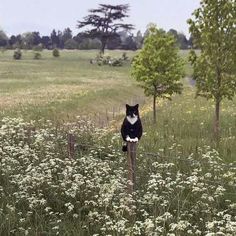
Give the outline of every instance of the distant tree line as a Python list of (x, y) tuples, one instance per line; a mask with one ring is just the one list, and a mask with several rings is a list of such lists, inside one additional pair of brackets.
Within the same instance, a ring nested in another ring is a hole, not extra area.
[[(0, 48), (10, 49), (14, 49), (18, 48), (23, 49), (33, 49), (37, 50), (44, 49), (52, 49), (56, 48), (63, 49), (100, 49), (102, 43), (99, 38), (90, 38), (84, 33), (80, 33), (74, 36), (73, 36), (71, 28), (67, 28), (62, 31), (53, 30), (50, 35), (45, 35), (41, 36), (39, 32), (27, 32), (22, 34), (7, 36), (3, 30), (0, 30)], [(116, 37), (109, 38), (106, 47), (107, 49), (111, 49), (136, 50), (142, 48), (143, 43), (145, 38), (148, 34), (148, 30), (142, 34), (139, 30), (136, 35), (132, 34), (127, 30), (123, 30), (118, 32)], [(192, 36), (188, 40), (183, 33), (178, 32), (174, 29), (171, 29), (167, 32), (175, 36), (176, 42), (180, 49), (185, 49), (192, 48)]]

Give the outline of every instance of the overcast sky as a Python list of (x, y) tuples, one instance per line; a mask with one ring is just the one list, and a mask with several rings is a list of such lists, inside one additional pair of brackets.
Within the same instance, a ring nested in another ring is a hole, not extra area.
[(0, 28), (6, 32), (9, 37), (12, 34), (19, 34), (31, 31), (39, 31), (41, 35), (49, 35), (54, 28), (57, 30), (62, 30), (67, 27), (71, 28), (74, 34), (80, 32), (76, 28), (77, 20), (82, 20), (83, 17), (87, 15), (89, 9), (96, 8), (99, 3), (120, 4), (128, 3), (130, 6), (130, 17), (125, 20), (128, 23), (134, 24), (136, 28), (135, 33), (138, 29), (144, 32), (148, 23), (156, 23), (158, 27), (168, 30), (172, 28), (185, 33), (188, 37), (188, 27), (186, 20), (191, 17), (191, 14), (199, 5), (200, 0), (68, 0), (64, 1), (60, 0), (0, 0)]

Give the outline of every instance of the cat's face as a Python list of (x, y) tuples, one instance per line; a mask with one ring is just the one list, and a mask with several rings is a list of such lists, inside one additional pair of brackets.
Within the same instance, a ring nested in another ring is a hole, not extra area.
[(126, 116), (132, 118), (138, 117), (139, 116), (139, 112), (138, 110), (139, 104), (134, 105), (136, 106), (131, 106), (127, 104), (126, 105)]

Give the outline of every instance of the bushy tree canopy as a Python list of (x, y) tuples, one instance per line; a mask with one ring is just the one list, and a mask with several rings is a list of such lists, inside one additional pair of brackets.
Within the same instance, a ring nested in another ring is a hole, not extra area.
[(176, 46), (174, 37), (155, 27), (151, 26), (149, 29), (148, 37), (145, 39), (143, 47), (139, 53), (134, 59), (132, 66), (132, 74), (135, 79), (140, 83), (140, 86), (144, 88), (144, 91), (147, 96), (153, 96), (154, 123), (156, 120), (156, 97), (170, 99), (170, 96), (175, 93), (180, 93), (182, 89), (182, 85), (179, 80), (184, 76), (183, 67), (183, 63), (178, 53), (178, 49)]
[(208, 99), (212, 98), (215, 102), (215, 121), (214, 125), (215, 133), (218, 137), (219, 129), (219, 123), (220, 103), (225, 98), (232, 99), (236, 91), (236, 4), (235, 0), (215, 0), (211, 1), (207, 0), (202, 0), (200, 8), (196, 9), (193, 14), (193, 19), (188, 20), (190, 27), (190, 31), (193, 38), (193, 44), (201, 50), (201, 52), (198, 56), (195, 51), (191, 51), (190, 60), (194, 69), (194, 79), (196, 80), (197, 96), (202, 96)]
[(0, 30), (0, 47), (2, 47), (6, 46), (8, 42), (8, 38), (4, 31), (2, 30)]
[(90, 29), (87, 29), (86, 34), (87, 32), (88, 37), (96, 38), (100, 39), (102, 43), (101, 47), (101, 51), (103, 54), (108, 40), (117, 37), (117, 31), (120, 29), (125, 29), (130, 30), (134, 28), (132, 24), (125, 24), (120, 22), (125, 18), (128, 17), (129, 5), (125, 4), (115, 5), (103, 4), (99, 4), (99, 6), (97, 9), (93, 9), (89, 10), (89, 15), (85, 17), (84, 17), (83, 21), (78, 21), (78, 28), (80, 29), (89, 25)]

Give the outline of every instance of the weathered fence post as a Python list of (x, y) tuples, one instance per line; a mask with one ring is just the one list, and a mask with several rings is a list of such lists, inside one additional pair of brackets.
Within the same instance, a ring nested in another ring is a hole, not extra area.
[(113, 106), (112, 110), (113, 112), (113, 116), (112, 117), (114, 121), (115, 115), (115, 108)]
[(70, 158), (74, 158), (75, 152), (75, 136), (72, 134), (68, 134), (68, 154)]
[(136, 178), (136, 160), (137, 144), (139, 143), (135, 142), (128, 142), (127, 144), (128, 162), (128, 192), (131, 193), (135, 190)]

